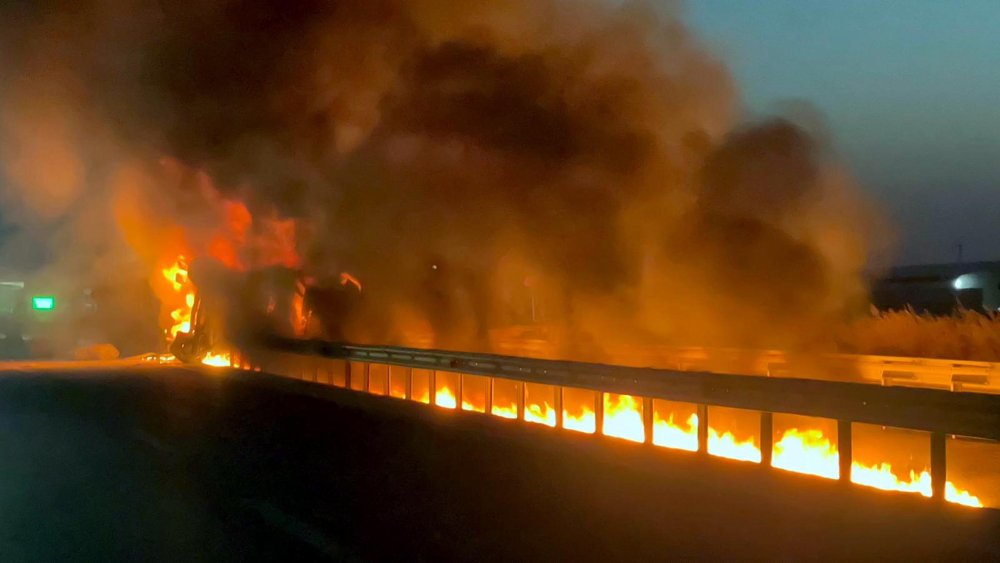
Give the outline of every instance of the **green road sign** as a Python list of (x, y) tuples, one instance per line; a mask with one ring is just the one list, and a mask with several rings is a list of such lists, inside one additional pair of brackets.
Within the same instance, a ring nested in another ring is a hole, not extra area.
[(52, 296), (32, 296), (32, 308), (35, 310), (53, 310), (55, 307), (55, 298)]

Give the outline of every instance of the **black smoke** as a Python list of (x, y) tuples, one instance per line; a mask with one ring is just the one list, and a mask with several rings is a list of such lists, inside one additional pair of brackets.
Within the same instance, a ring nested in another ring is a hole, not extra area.
[(74, 96), (57, 98), (106, 132), (113, 152), (83, 159), (111, 171), (119, 164), (144, 169), (142, 190), (178, 215), (191, 215), (175, 202), (191, 194), (156, 173), (158, 159), (166, 155), (202, 172), (223, 195), (245, 201), (254, 213), (293, 219), (300, 225), (298, 247), (307, 274), (331, 279), (346, 269), (364, 280), (366, 300), (346, 323), (345, 335), (356, 340), (403, 341), (408, 331), (431, 331), (438, 347), (490, 348), (492, 331), (526, 321), (527, 300), (570, 354), (596, 354), (589, 343), (608, 338), (761, 346), (800, 346), (822, 335), (824, 323), (842, 317), (864, 292), (858, 275), (866, 260), (867, 212), (825, 144), (791, 121), (772, 119), (741, 125), (736, 90), (725, 67), (684, 28), (680, 12), (660, 15), (641, 3), (513, 0), (473, 2), (383, 0), (297, 1), (231, 0), (208, 2), (51, 2), (27, 11), (12, 25), (20, 38), (13, 65), (40, 57), (67, 72), (38, 80), (75, 84)]

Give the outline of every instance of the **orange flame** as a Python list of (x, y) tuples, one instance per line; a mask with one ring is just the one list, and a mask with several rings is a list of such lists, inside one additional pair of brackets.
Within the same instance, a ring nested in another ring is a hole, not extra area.
[(760, 448), (756, 445), (754, 437), (743, 440), (737, 439), (733, 433), (726, 431), (721, 433), (709, 425), (708, 434), (708, 454), (720, 457), (749, 462), (760, 463), (762, 458)]
[(180, 304), (169, 311), (170, 324), (167, 328), (168, 341), (174, 340), (179, 333), (189, 333), (191, 329), (191, 317), (195, 299), (195, 292), (188, 276), (187, 264), (184, 256), (179, 256), (171, 265), (161, 270), (162, 276), (166, 279), (173, 291), (179, 298)]
[[(840, 460), (838, 448), (818, 429), (792, 429), (787, 430), (773, 445), (771, 464), (775, 468), (832, 479), (839, 479)], [(622, 394), (602, 393), (604, 419), (601, 429), (603, 435), (638, 442), (646, 442), (642, 398)], [(884, 490), (918, 493), (926, 497), (932, 496), (931, 477), (928, 471), (910, 471), (908, 479), (902, 479), (894, 473), (890, 464), (865, 465), (856, 461), (851, 466), (851, 482)], [(654, 409), (651, 441), (654, 445), (690, 451), (699, 451), (698, 435), (699, 417), (691, 413), (683, 423), (675, 422), (675, 413), (668, 413), (666, 418)], [(763, 456), (754, 436), (740, 440), (731, 432), (709, 427), (707, 448), (710, 455), (732, 459), (760, 463)], [(594, 410), (582, 403), (574, 412), (564, 409), (562, 428), (580, 432), (595, 433), (596, 417)], [(523, 420), (556, 427), (556, 410), (548, 401), (525, 405)], [(944, 497), (947, 501), (972, 507), (983, 507), (980, 498), (946, 480)], [(434, 404), (454, 410), (458, 404), (455, 393), (447, 385), (436, 390)], [(489, 411), (492, 415), (506, 419), (518, 419), (517, 403), (511, 402), (507, 404), (494, 403)], [(463, 401), (462, 409), (482, 412), (486, 410)], [(414, 400), (427, 402), (426, 394)]]
[(435, 394), (435, 404), (444, 408), (455, 409), (457, 406), (457, 401), (454, 392), (449, 387), (445, 386), (437, 390)]
[(663, 420), (658, 413), (654, 411), (654, 421), (652, 442), (656, 445), (666, 447), (691, 451), (699, 451), (697, 434), (698, 418), (696, 414), (689, 415), (685, 428), (675, 423), (673, 412), (668, 416), (667, 420)]
[(229, 367), (231, 364), (230, 353), (214, 353), (214, 352), (206, 355), (201, 361), (201, 364), (216, 367)]
[(509, 406), (505, 406), (494, 404), (491, 409), (491, 414), (500, 417), (508, 419), (518, 419), (517, 407), (516, 404), (511, 403)]
[(567, 429), (579, 432), (593, 434), (596, 430), (596, 415), (593, 409), (582, 405), (578, 412), (574, 413), (564, 409), (563, 418), (563, 427)]
[(530, 422), (544, 424), (551, 427), (555, 427), (557, 415), (556, 411), (547, 401), (540, 404), (525, 404), (524, 420)]
[(642, 416), (641, 405), (638, 398), (628, 395), (605, 393), (604, 398), (604, 416), (602, 433), (607, 436), (616, 437), (636, 442), (642, 442), (646, 439)]
[(784, 432), (782, 438), (774, 444), (772, 456), (772, 466), (790, 471), (814, 475), (831, 479), (839, 479), (839, 454), (837, 449), (823, 434), (820, 430), (812, 429), (803, 431), (793, 428)]
[[(834, 479), (839, 478), (839, 451), (820, 430), (812, 429), (801, 431), (797, 429), (790, 429), (784, 433), (782, 437), (774, 446), (772, 465), (782, 469)], [(918, 472), (911, 470), (907, 479), (901, 478), (894, 473), (891, 465), (887, 463), (867, 465), (854, 461), (851, 466), (851, 482), (883, 490), (917, 493), (927, 497), (932, 497), (932, 482), (930, 473), (926, 470)], [(960, 489), (951, 481), (945, 481), (945, 497), (947, 501), (974, 507), (983, 507), (981, 500), (967, 491)]]

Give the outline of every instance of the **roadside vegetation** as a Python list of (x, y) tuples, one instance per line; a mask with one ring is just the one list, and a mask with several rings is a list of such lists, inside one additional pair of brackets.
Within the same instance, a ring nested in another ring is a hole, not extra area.
[(1000, 314), (979, 312), (963, 309), (950, 316), (937, 316), (916, 313), (911, 309), (896, 311), (881, 312), (873, 310), (870, 316), (857, 320), (848, 325), (836, 335), (838, 347), (843, 353), (848, 353), (1000, 362)]

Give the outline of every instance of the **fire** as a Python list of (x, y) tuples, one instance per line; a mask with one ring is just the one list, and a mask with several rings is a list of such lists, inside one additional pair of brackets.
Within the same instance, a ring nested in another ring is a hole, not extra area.
[(449, 387), (445, 386), (437, 390), (435, 394), (435, 404), (444, 408), (455, 409), (457, 406), (457, 401), (454, 392)]
[(578, 414), (569, 412), (564, 409), (563, 418), (563, 428), (585, 433), (593, 434), (596, 430), (596, 413), (591, 409), (586, 407), (582, 407)]
[(505, 406), (495, 404), (492, 406), (491, 413), (496, 416), (508, 419), (518, 419), (517, 407), (516, 404), (512, 404)]
[[(168, 344), (179, 335), (192, 332), (191, 314), (195, 301), (196, 289), (189, 279), (189, 264), (201, 259), (211, 257), (235, 271), (281, 266), (294, 269), (302, 265), (297, 250), (301, 235), (309, 232), (292, 219), (284, 218), (274, 209), (263, 208), (252, 211), (246, 202), (223, 194), (235, 190), (224, 190), (205, 172), (189, 166), (174, 158), (164, 157), (156, 174), (160, 180), (183, 196), (184, 206), (163, 206), (160, 199), (148, 197), (138, 186), (143, 185), (142, 181), (131, 182), (114, 204), (116, 217), (127, 241), (150, 266), (150, 282), (161, 303), (161, 324)], [(301, 303), (296, 302), (296, 321), (304, 318)], [(301, 333), (301, 323), (294, 328)]]
[(945, 499), (949, 502), (955, 503), (967, 506), (980, 508), (984, 506), (981, 500), (967, 491), (958, 489), (952, 482), (948, 481), (945, 485)]
[(524, 416), (525, 421), (544, 424), (551, 427), (555, 427), (557, 415), (556, 411), (547, 401), (542, 404), (528, 404), (525, 409)]
[(485, 406), (481, 405), (478, 405), (464, 399), (463, 398), (462, 405), (462, 410), (481, 413), (485, 413)]
[(793, 428), (786, 431), (780, 440), (774, 444), (772, 458), (772, 467), (833, 479), (839, 478), (839, 454), (837, 449), (823, 434), (820, 430), (812, 429), (803, 431)]
[(638, 398), (628, 395), (605, 393), (604, 398), (604, 417), (602, 433), (607, 436), (616, 437), (636, 442), (645, 442), (645, 433), (642, 416), (641, 405)]
[(691, 414), (686, 422), (686, 427), (682, 427), (674, 422), (673, 412), (668, 416), (667, 420), (663, 420), (658, 413), (654, 411), (654, 420), (652, 441), (654, 445), (690, 451), (699, 451), (697, 434), (698, 420), (697, 414)]
[(166, 279), (173, 291), (179, 298), (181, 304), (170, 311), (170, 325), (167, 329), (169, 342), (173, 340), (180, 333), (189, 333), (191, 329), (191, 316), (195, 301), (195, 292), (188, 275), (188, 266), (185, 258), (182, 254), (176, 258), (171, 265), (161, 270), (162, 275)]
[[(839, 451), (820, 430), (812, 429), (802, 431), (793, 428), (785, 432), (780, 440), (774, 444), (772, 466), (790, 471), (808, 474), (833, 479), (839, 478)], [(910, 469), (908, 479), (901, 479), (893, 470), (890, 463), (881, 463), (874, 465), (867, 465), (854, 461), (851, 466), (851, 482), (864, 486), (891, 491), (918, 493), (925, 497), (932, 497), (932, 482), (930, 473), (925, 470), (918, 473)], [(983, 507), (979, 498), (947, 481), (945, 485), (945, 499), (950, 502), (976, 507)]]
[(738, 440), (732, 432), (727, 431), (720, 434), (716, 429), (709, 427), (708, 432), (708, 452), (709, 454), (730, 459), (760, 463), (762, 458), (760, 448), (757, 446), (753, 437), (745, 440)]
[[(689, 451), (699, 451), (697, 431), (699, 424), (698, 414), (690, 414), (683, 424), (676, 423), (674, 414), (670, 413), (665, 420), (654, 410), (653, 433), (652, 441), (655, 445)], [(737, 439), (734, 434), (728, 431), (722, 432), (710, 426), (708, 430), (708, 453), (714, 456), (743, 461), (759, 463), (762, 458), (760, 450), (753, 437), (743, 440)]]
[(867, 466), (854, 462), (851, 469), (851, 482), (858, 484), (883, 490), (918, 493), (929, 498), (932, 494), (931, 476), (927, 470), (919, 473), (910, 469), (909, 480), (900, 479), (893, 471), (891, 464), (887, 463), (882, 463), (875, 465)]
[[(838, 448), (819, 428), (790, 428), (772, 446), (771, 466), (784, 470), (833, 479), (840, 478), (840, 458)], [(600, 393), (604, 408), (604, 420), (600, 430), (603, 435), (638, 442), (646, 442), (642, 398), (624, 394)], [(854, 461), (851, 467), (850, 482), (883, 490), (916, 493), (926, 497), (933, 496), (930, 471), (910, 471), (908, 478), (899, 478), (889, 463), (867, 465)], [(697, 413), (692, 413), (680, 424), (675, 413), (663, 415), (654, 408), (651, 442), (657, 446), (699, 452), (698, 430), (700, 422)], [(731, 432), (708, 427), (708, 454), (731, 459), (761, 463), (762, 454), (754, 436), (740, 440)], [(595, 410), (587, 406), (589, 401), (581, 400), (574, 410), (563, 409), (562, 428), (585, 433), (594, 433), (597, 427)], [(557, 411), (548, 401), (525, 405), (523, 420), (557, 427)], [(949, 502), (972, 507), (983, 507), (980, 498), (946, 480), (944, 497)], [(460, 404), (449, 385), (438, 387), (434, 395), (434, 405), (453, 410)], [(506, 419), (518, 419), (518, 403), (504, 401), (491, 404), (490, 414)], [(225, 354), (211, 354), (202, 361), (209, 365), (229, 365), (229, 356)], [(463, 410), (485, 412), (485, 408), (463, 400), (460, 405)], [(413, 400), (428, 402), (428, 394), (425, 390)], [(499, 379), (492, 384), (499, 385)]]
[(230, 353), (217, 353), (211, 352), (201, 359), (202, 364), (215, 367), (229, 367), (231, 364)]

